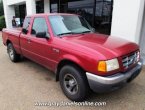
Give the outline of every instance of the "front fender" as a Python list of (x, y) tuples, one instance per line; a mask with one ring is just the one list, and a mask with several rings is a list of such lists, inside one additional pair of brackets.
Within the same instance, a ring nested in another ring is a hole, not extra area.
[(83, 70), (86, 70), (84, 62), (81, 60), (82, 58), (74, 56), (75, 55), (65, 54), (67, 55), (63, 55), (60, 60), (59, 62), (60, 62), (64, 60), (68, 60), (75, 63), (80, 66)]

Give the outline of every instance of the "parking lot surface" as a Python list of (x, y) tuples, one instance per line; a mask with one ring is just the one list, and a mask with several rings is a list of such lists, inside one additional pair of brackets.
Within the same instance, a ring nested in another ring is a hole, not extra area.
[(101, 94), (92, 94), (87, 100), (87, 101), (92, 102), (106, 102), (106, 106), (92, 106), (94, 107), (88, 106), (65, 106), (61, 107), (39, 106), (35, 106), (35, 102), (67, 102), (69, 101), (65, 96), (61, 90), (60, 85), (59, 87), (59, 82), (55, 82), (55, 77), (54, 73), (51, 72), (45, 68), (29, 60), (25, 59), (18, 63), (12, 63), (9, 59), (6, 51), (6, 47), (2, 45), (1, 34), (0, 37), (0, 110), (47, 110), (52, 109), (65, 110), (63, 109), (72, 110), (104, 110), (145, 110), (145, 66), (143, 69), (142, 73), (132, 82), (123, 88), (119, 90), (115, 91), (111, 93)]

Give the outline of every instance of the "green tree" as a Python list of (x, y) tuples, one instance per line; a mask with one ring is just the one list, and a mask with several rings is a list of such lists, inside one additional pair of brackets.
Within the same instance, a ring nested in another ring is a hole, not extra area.
[(5, 20), (4, 16), (0, 16), (0, 31), (4, 28), (6, 27)]
[(0, 0), (0, 16), (4, 15), (3, 4), (4, 3)]
[(0, 0), (0, 31), (7, 26), (5, 24), (5, 20), (4, 13), (3, 4), (2, 0)]

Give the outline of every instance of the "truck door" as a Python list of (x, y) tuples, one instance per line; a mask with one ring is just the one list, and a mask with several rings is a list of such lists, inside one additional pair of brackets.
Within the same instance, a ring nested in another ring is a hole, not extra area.
[(28, 42), (30, 38), (29, 39), (30, 35), (29, 37), (30, 32), (29, 34), (30, 26), (31, 18), (30, 17), (26, 17), (24, 22), (22, 32), (20, 36), (20, 44), (22, 55), (26, 57), (30, 56), (30, 54), (29, 49), (28, 51), (30, 44), (29, 46)]
[[(27, 44), (29, 48), (28, 49), (29, 55), (28, 57), (38, 63), (50, 69), (52, 69), (54, 67), (55, 63), (56, 62), (51, 59), (52, 50), (52, 46), (51, 42), (52, 40), (48, 37), (50, 37), (49, 32), (47, 21), (47, 18), (43, 17), (35, 17), (33, 21), (32, 28), (31, 26), (31, 31), (29, 36), (29, 40), (28, 40)], [(45, 37), (44, 35), (45, 33)]]

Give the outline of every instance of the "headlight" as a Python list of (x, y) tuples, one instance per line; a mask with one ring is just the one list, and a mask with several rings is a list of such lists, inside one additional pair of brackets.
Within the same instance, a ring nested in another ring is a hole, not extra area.
[(98, 65), (98, 71), (103, 72), (108, 72), (119, 69), (119, 64), (117, 58), (114, 59), (106, 61), (100, 61)]

